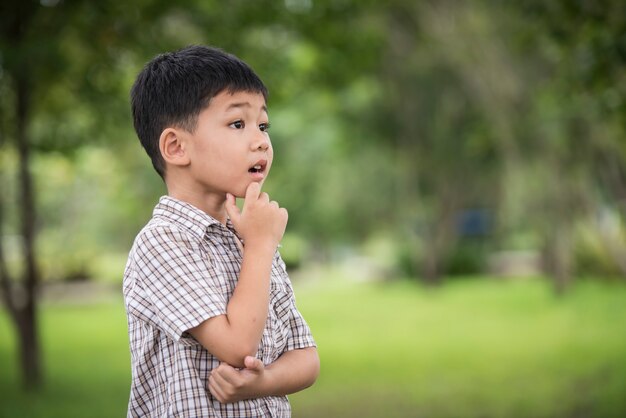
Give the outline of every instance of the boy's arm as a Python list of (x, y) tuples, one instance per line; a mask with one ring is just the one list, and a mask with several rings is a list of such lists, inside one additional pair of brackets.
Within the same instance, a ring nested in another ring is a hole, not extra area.
[(320, 365), (317, 350), (314, 346), (285, 352), (272, 364), (264, 366), (260, 359), (246, 356), (244, 369), (238, 370), (227, 364), (223, 363), (212, 371), (209, 380), (209, 388), (213, 396), (223, 403), (230, 403), (246, 399), (270, 396), (280, 396), (292, 394), (311, 386), (315, 381), (319, 373)]
[(252, 182), (247, 189), (243, 211), (239, 212), (232, 195), (228, 195), (226, 205), (227, 211), (235, 228), (244, 240), (243, 260), (238, 283), (227, 306), (226, 314), (212, 317), (188, 332), (211, 353), (221, 360), (237, 367), (244, 367), (245, 356), (254, 356), (262, 336), (268, 312), (269, 300), (269, 287), (272, 262), (276, 249), (284, 232), (287, 221), (287, 212), (274, 202), (270, 202), (267, 193), (260, 193), (260, 185)]

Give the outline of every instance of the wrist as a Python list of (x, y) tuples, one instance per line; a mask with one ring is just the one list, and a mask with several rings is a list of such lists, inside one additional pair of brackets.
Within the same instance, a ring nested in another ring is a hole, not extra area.
[(271, 368), (271, 365), (268, 365), (264, 370), (260, 384), (259, 391), (263, 396), (277, 396), (277, 390), (275, 376)]
[(273, 256), (279, 244), (273, 240), (264, 238), (266, 239), (244, 239), (244, 251), (251, 251), (261, 253), (271, 254)]

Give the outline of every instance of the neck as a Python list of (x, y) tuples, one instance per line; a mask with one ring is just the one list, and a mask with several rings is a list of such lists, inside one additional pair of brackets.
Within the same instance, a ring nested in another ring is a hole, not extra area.
[(227, 218), (227, 214), (224, 206), (226, 199), (225, 195), (214, 193), (208, 193), (200, 194), (194, 190), (187, 189), (183, 187), (171, 187), (168, 184), (168, 195), (172, 197), (190, 204), (201, 210), (223, 224), (226, 224)]

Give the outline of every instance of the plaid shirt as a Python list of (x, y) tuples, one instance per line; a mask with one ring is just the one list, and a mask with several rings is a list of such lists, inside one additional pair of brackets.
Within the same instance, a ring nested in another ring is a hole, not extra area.
[[(242, 259), (242, 254), (237, 243), (238, 238), (230, 222), (225, 226), (190, 204), (166, 196), (161, 198), (154, 210), (153, 217), (138, 235), (130, 252), (124, 275), (123, 289), (128, 321), (132, 369), (132, 380), (128, 417), (290, 417), (290, 408), (287, 397), (266, 397), (223, 405), (209, 393), (208, 380), (211, 370), (219, 365), (219, 360), (198, 343), (187, 331), (214, 316), (225, 314), (227, 304), (237, 283)], [(257, 355), (267, 366), (286, 351), (315, 346), (309, 328), (296, 307), (293, 291), (282, 260), (277, 252), (273, 260), (270, 287), (270, 308)]]

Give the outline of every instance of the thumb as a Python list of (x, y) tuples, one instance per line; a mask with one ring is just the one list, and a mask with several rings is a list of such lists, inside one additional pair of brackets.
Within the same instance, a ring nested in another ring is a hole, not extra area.
[(225, 208), (228, 215), (231, 220), (235, 226), (237, 225), (241, 216), (241, 213), (238, 207), (237, 207), (235, 198), (231, 193), (227, 193), (226, 197)]
[(264, 368), (263, 362), (259, 359), (251, 356), (247, 356), (244, 360), (244, 364), (246, 368), (247, 369), (253, 371), (262, 371)]

